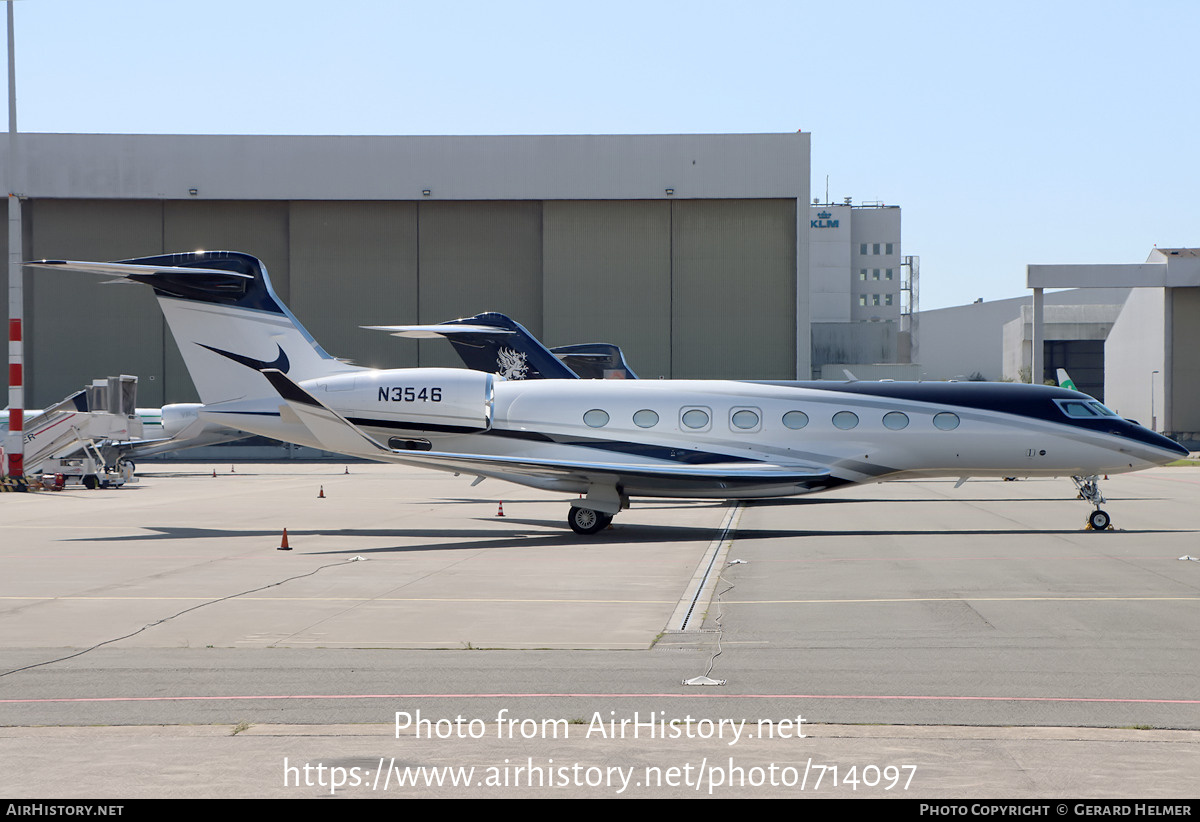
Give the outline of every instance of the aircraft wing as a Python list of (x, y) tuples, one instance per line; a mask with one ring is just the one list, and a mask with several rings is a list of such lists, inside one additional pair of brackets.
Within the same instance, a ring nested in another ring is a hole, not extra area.
[(812, 465), (780, 465), (756, 461), (701, 465), (669, 465), (580, 461), (435, 452), (396, 451), (388, 448), (318, 400), (277, 369), (264, 369), (262, 373), (294, 412), (320, 445), (327, 450), (374, 460), (510, 480), (561, 481), (583, 485), (598, 484), (684, 489), (718, 488), (722, 490), (765, 488), (818, 482), (830, 476), (828, 467)]

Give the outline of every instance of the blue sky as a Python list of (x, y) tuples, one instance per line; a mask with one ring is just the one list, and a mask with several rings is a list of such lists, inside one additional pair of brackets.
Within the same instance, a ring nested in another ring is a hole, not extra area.
[(1200, 245), (1197, 93), (1200, 67), (1189, 54), (1200, 17), (1198, 2), (858, 2), (460, 2), (385, 0), (20, 0), (16, 5), (19, 128), (31, 132), (306, 134), (486, 134), (812, 132), (812, 195), (824, 197), (826, 174), (832, 199), (881, 200), (904, 208), (904, 252), (922, 257), (921, 308), (1023, 295), (1026, 263), (1141, 261), (1153, 246)]

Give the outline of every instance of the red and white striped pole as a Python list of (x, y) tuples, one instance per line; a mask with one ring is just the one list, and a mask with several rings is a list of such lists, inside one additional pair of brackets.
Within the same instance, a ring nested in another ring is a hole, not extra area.
[(17, 122), (15, 68), (15, 40), (13, 4), (10, 0), (7, 4), (8, 107), (9, 111), (6, 179), (8, 190), (8, 237), (9, 379), (9, 434), (7, 446), (7, 472), (9, 476), (20, 477), (24, 475), (24, 453), (23, 410), (25, 406), (23, 363), (23, 286), (21, 208), (16, 182)]
[(23, 459), (24, 455), (23, 415), (24, 401), (22, 320), (18, 317), (9, 321), (9, 431), (10, 435), (7, 447), (7, 475), (14, 477), (20, 477), (24, 475)]

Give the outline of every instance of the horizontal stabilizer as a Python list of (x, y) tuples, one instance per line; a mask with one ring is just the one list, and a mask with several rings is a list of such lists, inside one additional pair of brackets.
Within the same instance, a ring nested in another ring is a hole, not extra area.
[(93, 262), (58, 260), (39, 260), (22, 263), (28, 267), (81, 272), (107, 276), (114, 276), (136, 280), (166, 273), (227, 278), (232, 281), (241, 280), (254, 280), (253, 275), (238, 272), (210, 268), (190, 267), (185, 268), (167, 265), (161, 266), (111, 262)]
[(437, 324), (433, 325), (364, 326), (360, 327), (369, 330), (376, 330), (388, 332), (397, 337), (421, 339), (432, 339), (441, 337), (462, 336), (472, 334), (490, 334), (511, 335), (516, 331), (480, 325), (461, 325)]
[(430, 325), (362, 326), (370, 330), (382, 330), (399, 337), (423, 339), (442, 338), (449, 341), (468, 369), (497, 374), (507, 379), (578, 379), (578, 375), (556, 357), (526, 329), (508, 316), (494, 312), (486, 312), (472, 316)]

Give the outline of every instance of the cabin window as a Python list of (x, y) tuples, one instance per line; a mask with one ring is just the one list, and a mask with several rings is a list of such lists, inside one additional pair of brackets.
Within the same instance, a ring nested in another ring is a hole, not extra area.
[(659, 421), (659, 416), (655, 411), (648, 409), (643, 409), (634, 413), (633, 418), (634, 424), (642, 428), (649, 428), (655, 426)]
[(693, 408), (684, 411), (681, 418), (684, 426), (690, 429), (697, 430), (706, 428), (710, 423), (710, 414), (705, 410), (697, 408)]
[(809, 420), (808, 415), (801, 411), (793, 410), (784, 414), (782, 420), (785, 427), (795, 430), (802, 429), (808, 424)]
[(740, 430), (747, 431), (753, 430), (758, 428), (760, 424), (760, 416), (755, 410), (747, 409), (742, 409), (738, 410), (734, 410), (730, 417), (732, 427)]
[(844, 430), (849, 430), (855, 428), (859, 422), (859, 418), (854, 412), (848, 411), (839, 411), (833, 416), (832, 420), (835, 427)]
[(886, 414), (883, 418), (883, 423), (885, 427), (891, 430), (901, 430), (907, 427), (910, 421), (908, 416), (901, 412), (894, 411)]
[(943, 412), (933, 416), (933, 423), (936, 428), (947, 431), (956, 429), (960, 423), (960, 419), (957, 414), (949, 412)]
[(593, 409), (586, 412), (583, 416), (583, 420), (588, 427), (599, 428), (608, 424), (610, 417), (606, 411), (599, 409)]

